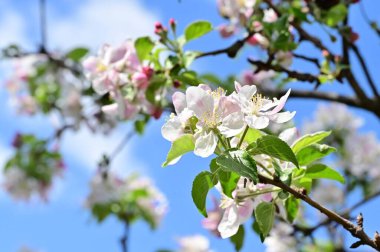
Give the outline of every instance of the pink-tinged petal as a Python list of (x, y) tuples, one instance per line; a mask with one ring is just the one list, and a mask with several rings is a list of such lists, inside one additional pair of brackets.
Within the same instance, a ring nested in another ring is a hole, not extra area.
[(212, 90), (208, 85), (204, 84), (199, 84), (198, 87), (206, 91), (212, 91)]
[(199, 132), (194, 135), (195, 139), (195, 145), (194, 154), (201, 157), (208, 157), (213, 154), (217, 145), (218, 139), (216, 135), (211, 131), (207, 134), (206, 132)]
[(266, 128), (269, 124), (269, 118), (265, 116), (262, 116), (258, 117), (254, 115), (250, 116), (246, 116), (245, 119), (245, 120), (249, 127), (257, 129), (262, 129)]
[(187, 106), (186, 99), (186, 95), (184, 93), (180, 92), (175, 92), (172, 96), (173, 106), (174, 104), (175, 111), (177, 114), (177, 115), (181, 113), (186, 107)]
[(234, 84), (236, 92), (240, 92), (240, 89), (242, 86), (239, 82), (235, 81)]
[(97, 68), (98, 60), (96, 57), (92, 56), (91, 56), (87, 58), (82, 62), (82, 64), (83, 66), (85, 70), (86, 70), (90, 72), (95, 72)]
[(248, 220), (252, 215), (252, 214), (254, 207), (253, 201), (250, 199), (248, 199), (241, 203), (240, 204), (238, 207), (239, 219), (239, 223), (242, 224)]
[(291, 112), (288, 111), (284, 112), (278, 113), (269, 117), (271, 121), (275, 122), (276, 123), (284, 123), (289, 121), (295, 116), (296, 112), (296, 111)]
[(221, 221), (218, 227), (218, 231), (219, 231), (221, 236), (223, 239), (228, 238), (236, 234), (239, 228), (240, 224), (237, 206), (234, 204), (227, 208), (226, 208)]
[(291, 89), (289, 89), (285, 95), (281, 97), (279, 101), (278, 100), (278, 105), (271, 111), (266, 114), (268, 115), (273, 115), (281, 111), (285, 105), (286, 102), (289, 96)]
[(181, 123), (179, 116), (178, 118), (177, 116), (170, 119), (162, 126), (161, 131), (162, 136), (169, 141), (172, 142), (179, 138), (179, 137), (183, 135), (184, 132), (182, 122)]
[(132, 76), (132, 82), (137, 88), (142, 89), (146, 89), (148, 87), (149, 83), (148, 78), (144, 73), (140, 72), (135, 72)]
[(92, 87), (97, 94), (103, 95), (110, 91), (109, 86), (108, 84), (107, 86), (107, 78), (106, 76), (102, 76), (104, 77), (94, 79), (92, 83)]
[(223, 118), (227, 116), (232, 113), (238, 112), (242, 111), (241, 110), (239, 103), (235, 99), (230, 96), (223, 96), (219, 98), (219, 103), (217, 106), (217, 114), (222, 116), (221, 117)]
[(105, 62), (105, 64), (111, 64), (116, 62), (124, 58), (125, 55), (127, 51), (125, 47), (124, 46), (120, 46), (116, 48), (109, 47), (105, 52), (104, 58)]
[(217, 28), (218, 31), (222, 38), (228, 38), (232, 36), (237, 30), (235, 25), (231, 25), (223, 24), (218, 27)]
[(241, 87), (239, 93), (239, 97), (244, 99), (247, 100), (251, 100), (254, 95), (257, 91), (257, 89), (255, 85), (246, 85)]
[(291, 144), (295, 139), (297, 135), (297, 128), (293, 127), (294, 128), (290, 128), (285, 130), (280, 133), (279, 138), (288, 143), (289, 144)]
[(206, 116), (212, 116), (213, 112), (214, 104), (214, 100), (211, 93), (210, 93), (206, 91), (200, 87), (196, 87), (192, 86), (194, 87), (189, 87), (186, 91), (186, 95), (187, 107), (194, 112), (197, 117), (199, 118), (203, 118)]
[(239, 134), (243, 131), (245, 126), (244, 117), (242, 113), (238, 112), (235, 112), (231, 114), (222, 119), (222, 124), (218, 126), (218, 128), (221, 133), (222, 134), (227, 137), (231, 137), (235, 136)]

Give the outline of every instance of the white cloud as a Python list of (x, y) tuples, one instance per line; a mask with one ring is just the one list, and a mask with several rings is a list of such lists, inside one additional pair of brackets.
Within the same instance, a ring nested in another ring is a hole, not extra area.
[(4, 11), (0, 17), (0, 47), (8, 46), (10, 44), (14, 43), (18, 44), (22, 44), (23, 46), (27, 46), (28, 39), (26, 37), (26, 28), (24, 20), (20, 14), (12, 10), (7, 10), (6, 12)]
[[(116, 147), (124, 137), (124, 133), (120, 129), (108, 135), (96, 134), (91, 133), (88, 129), (83, 129), (78, 132), (66, 134), (61, 147), (64, 157), (74, 159), (81, 166), (87, 170), (92, 172), (96, 170), (98, 166), (98, 163), (103, 154), (110, 154)], [(143, 163), (134, 157), (133, 148), (133, 143), (129, 142), (112, 162), (111, 167), (112, 171), (124, 176), (134, 171), (137, 171), (146, 174), (147, 170), (144, 163)]]
[(106, 42), (112, 44), (118, 44), (128, 38), (134, 38), (145, 35), (152, 35), (154, 28), (154, 22), (158, 20), (157, 16), (143, 6), (136, 0), (126, 0), (122, 1), (118, 0), (88, 0), (75, 9), (73, 13), (63, 16), (56, 15), (50, 18), (49, 25), (49, 37), (50, 43), (53, 47), (64, 48), (81, 45), (97, 48), (102, 44)]

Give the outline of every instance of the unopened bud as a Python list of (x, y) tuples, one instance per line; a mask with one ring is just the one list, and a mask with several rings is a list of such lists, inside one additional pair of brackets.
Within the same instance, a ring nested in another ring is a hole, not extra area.
[(22, 135), (19, 133), (17, 133), (14, 137), (12, 142), (12, 146), (15, 148), (20, 148), (22, 144)]
[(175, 27), (176, 26), (176, 22), (174, 18), (170, 18), (169, 23), (169, 24), (171, 27)]
[(173, 85), (175, 88), (179, 88), (181, 85), (180, 81), (176, 80), (173, 81)]
[(362, 228), (363, 228), (363, 221), (364, 221), (362, 213), (361, 213), (357, 216), (356, 221), (358, 226)]

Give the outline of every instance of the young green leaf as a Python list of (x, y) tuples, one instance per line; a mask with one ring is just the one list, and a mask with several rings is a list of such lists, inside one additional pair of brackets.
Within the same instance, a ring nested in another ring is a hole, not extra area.
[(244, 242), (245, 230), (243, 225), (240, 225), (238, 231), (234, 236), (230, 237), (230, 240), (234, 245), (236, 251), (240, 251), (243, 246)]
[(193, 136), (190, 134), (185, 134), (173, 142), (171, 148), (168, 153), (166, 160), (162, 165), (162, 167), (165, 167), (171, 163), (171, 162), (180, 157), (184, 154), (188, 152), (193, 151), (195, 146), (194, 143)]
[(267, 202), (262, 202), (256, 207), (255, 214), (255, 218), (257, 222), (261, 232), (264, 238), (268, 235), (272, 228), (274, 223), (275, 211), (275, 206), (273, 203)]
[(135, 42), (135, 47), (137, 54), (138, 57), (140, 61), (141, 62), (146, 59), (148, 59), (148, 57), (154, 47), (154, 42), (152, 41), (150, 37), (146, 36), (147, 37), (142, 37), (138, 38)]
[(225, 171), (231, 172), (235, 172), (241, 176), (251, 179), (254, 183), (258, 183), (258, 174), (256, 164), (252, 157), (246, 152), (244, 151), (232, 151), (234, 152), (230, 152), (230, 155), (226, 155), (220, 156), (216, 158), (216, 163)]
[(78, 62), (90, 51), (86, 48), (74, 48), (66, 54), (66, 58), (70, 59), (76, 62)]
[(305, 176), (305, 177), (313, 179), (323, 179), (321, 178), (335, 180), (343, 184), (345, 181), (344, 177), (338, 172), (327, 166), (323, 164), (315, 164), (310, 166), (306, 169)]
[(331, 153), (336, 151), (336, 149), (330, 146), (323, 144), (322, 145), (318, 144), (312, 144), (300, 150), (296, 155), (299, 165), (303, 166), (307, 165), (328, 155)]
[(300, 200), (296, 198), (292, 195), (286, 199), (285, 202), (285, 210), (286, 208), (287, 218), (290, 223), (291, 223), (294, 221), (297, 216), (299, 208), (300, 202)]
[(185, 30), (185, 37), (187, 42), (191, 40), (196, 39), (208, 33), (212, 30), (212, 25), (210, 22), (206, 21), (198, 21), (191, 23)]
[(265, 154), (278, 159), (291, 162), (296, 166), (298, 167), (298, 162), (292, 150), (288, 145), (287, 143), (275, 136), (269, 135), (265, 135), (267, 136), (263, 136), (257, 140), (256, 144), (257, 146), (252, 150), (256, 154)]
[(211, 173), (207, 171), (203, 171), (197, 175), (193, 182), (192, 188), (192, 192), (191, 190), (193, 201), (194, 203), (200, 212), (200, 213), (206, 217), (207, 217), (206, 205), (206, 201), (207, 195), (210, 189), (212, 189), (217, 182), (217, 180), (212, 178), (213, 177), (212, 173)]
[(309, 134), (305, 135), (299, 139), (292, 145), (292, 149), (295, 154), (296, 154), (302, 149), (308, 146), (319, 142), (331, 134), (331, 131), (321, 131), (311, 134)]

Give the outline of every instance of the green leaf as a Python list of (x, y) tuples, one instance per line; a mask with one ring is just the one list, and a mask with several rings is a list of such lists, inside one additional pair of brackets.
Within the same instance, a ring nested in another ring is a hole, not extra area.
[(272, 228), (274, 223), (275, 211), (275, 205), (272, 203), (266, 202), (262, 202), (256, 207), (255, 214), (255, 218), (257, 222), (261, 232), (264, 238), (268, 235)]
[(323, 164), (315, 164), (310, 166), (306, 169), (305, 176), (305, 177), (313, 179), (323, 179), (321, 178), (335, 180), (343, 184), (344, 184), (345, 180), (343, 176), (338, 172), (331, 168)]
[(193, 182), (192, 188), (192, 192), (191, 190), (193, 201), (194, 203), (200, 212), (200, 213), (206, 217), (207, 217), (206, 205), (206, 201), (207, 195), (210, 189), (212, 189), (217, 182), (217, 180), (216, 179), (212, 179), (212, 175), (211, 173), (207, 171), (203, 171), (197, 175)]
[(135, 47), (137, 54), (138, 57), (140, 61), (141, 62), (146, 59), (148, 59), (148, 57), (154, 47), (154, 42), (152, 41), (150, 37), (146, 36), (147, 37), (142, 37), (138, 38), (135, 42)]
[(241, 150), (237, 151), (230, 152), (230, 155), (226, 155), (220, 156), (216, 158), (216, 162), (224, 171), (235, 172), (241, 176), (251, 179), (254, 183), (258, 183), (258, 174), (256, 164), (252, 157), (246, 152), (244, 151), (239, 151)]
[(296, 166), (299, 167), (297, 159), (292, 150), (287, 143), (275, 136), (269, 135), (265, 135), (258, 139), (256, 143), (257, 146), (252, 150), (256, 154), (265, 154), (278, 159), (291, 162)]
[(296, 155), (298, 161), (301, 166), (307, 165), (328, 155), (331, 153), (336, 151), (336, 149), (330, 146), (323, 144), (322, 145), (318, 144), (312, 144), (300, 150)]
[(187, 42), (191, 40), (196, 39), (208, 33), (212, 30), (212, 25), (210, 22), (206, 21), (198, 21), (191, 23), (185, 30), (185, 37)]
[(244, 242), (245, 230), (243, 225), (240, 225), (238, 231), (234, 236), (230, 237), (230, 240), (234, 245), (236, 251), (240, 251), (243, 246)]
[(299, 139), (292, 145), (292, 149), (295, 154), (296, 154), (302, 149), (308, 146), (319, 142), (331, 134), (331, 131), (321, 131), (311, 134), (309, 134), (305, 135)]
[(292, 195), (290, 197), (285, 200), (285, 207), (287, 214), (287, 218), (290, 223), (292, 223), (295, 219), (297, 216), (299, 208), (300, 202), (300, 200), (296, 198)]
[(217, 177), (221, 185), (224, 194), (229, 197), (232, 198), (232, 192), (235, 190), (240, 177), (241, 176), (234, 172), (230, 172), (222, 170), (216, 162), (216, 158), (211, 161), (210, 165), (210, 169), (213, 175), (213, 178)]
[(245, 136), (244, 141), (249, 142), (247, 143), (252, 143), (258, 141), (256, 140), (263, 136), (263, 133), (259, 130), (251, 128), (249, 128)]
[(166, 167), (168, 165), (174, 160), (186, 153), (194, 150), (195, 145), (194, 144), (193, 136), (190, 134), (185, 134), (173, 142), (168, 154), (166, 160), (162, 165), (162, 167)]
[(347, 7), (344, 5), (346, 4), (340, 4), (336, 5), (330, 9), (329, 10), (326, 17), (325, 21), (327, 25), (332, 27), (337, 25), (344, 20), (347, 15)]
[(86, 48), (74, 48), (66, 54), (66, 58), (70, 59), (76, 62), (78, 62), (90, 51)]

